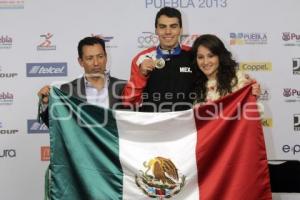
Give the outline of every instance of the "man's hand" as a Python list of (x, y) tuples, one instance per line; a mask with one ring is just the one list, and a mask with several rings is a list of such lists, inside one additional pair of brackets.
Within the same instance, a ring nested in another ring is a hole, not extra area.
[(155, 63), (153, 59), (149, 58), (146, 59), (141, 63), (139, 67), (139, 71), (142, 75), (147, 76), (148, 76), (151, 71), (153, 71), (153, 70), (155, 67)]
[(51, 85), (47, 85), (43, 87), (39, 90), (38, 94), (39, 98), (40, 98), (42, 99), (42, 103), (47, 105), (49, 100), (50, 86)]

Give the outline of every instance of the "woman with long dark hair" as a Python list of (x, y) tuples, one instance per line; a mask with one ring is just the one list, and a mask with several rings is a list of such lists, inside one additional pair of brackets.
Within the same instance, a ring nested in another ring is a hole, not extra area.
[[(193, 59), (193, 63), (195, 67), (195, 90), (197, 97), (194, 103), (204, 103), (216, 100), (239, 89), (253, 81), (248, 76), (238, 70), (238, 63), (232, 58), (232, 54), (226, 48), (223, 42), (215, 35), (206, 34), (198, 37), (195, 41), (192, 48)], [(259, 85), (255, 84), (253, 87), (252, 92), (254, 95), (259, 96), (260, 92)]]

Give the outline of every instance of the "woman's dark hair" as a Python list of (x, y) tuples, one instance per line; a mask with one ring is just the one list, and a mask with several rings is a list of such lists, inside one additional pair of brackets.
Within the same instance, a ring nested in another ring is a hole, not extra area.
[(226, 48), (224, 44), (217, 36), (209, 34), (205, 34), (198, 37), (194, 42), (192, 48), (193, 61), (193, 65), (195, 73), (195, 91), (197, 94), (197, 101), (201, 102), (205, 102), (207, 90), (206, 85), (208, 79), (205, 75), (199, 68), (197, 64), (197, 51), (199, 46), (203, 46), (210, 50), (212, 54), (218, 56), (219, 60), (219, 65), (216, 76), (217, 80), (217, 90), (221, 97), (225, 95), (232, 92), (232, 87), (236, 85), (237, 83), (236, 71), (238, 64), (235, 60), (232, 59), (232, 54)]

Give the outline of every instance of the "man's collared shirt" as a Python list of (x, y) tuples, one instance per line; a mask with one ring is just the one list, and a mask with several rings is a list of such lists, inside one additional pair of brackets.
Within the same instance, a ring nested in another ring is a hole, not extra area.
[(86, 98), (88, 103), (100, 106), (101, 107), (109, 108), (109, 102), (108, 89), (109, 77), (107, 76), (105, 76), (105, 80), (104, 87), (100, 90), (99, 90), (93, 86), (92, 85), (86, 78), (87, 77), (84, 77), (85, 85)]

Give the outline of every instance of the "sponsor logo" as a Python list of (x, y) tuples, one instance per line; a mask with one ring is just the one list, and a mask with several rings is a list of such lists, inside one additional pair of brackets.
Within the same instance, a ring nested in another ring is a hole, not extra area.
[(4, 72), (3, 73), (2, 68), (0, 65), (0, 79), (3, 78), (4, 79), (5, 78), (9, 79), (10, 78), (14, 78), (19, 74), (17, 73), (10, 73)]
[(298, 144), (290, 145), (286, 144), (282, 146), (282, 151), (285, 153), (293, 153), (291, 154), (295, 155), (300, 152), (300, 145)]
[(16, 156), (16, 150), (14, 149), (0, 149), (0, 159), (13, 158), (17, 157)]
[(201, 9), (206, 8), (225, 8), (229, 5), (228, 4), (227, 0), (183, 0), (145, 0), (145, 7), (148, 8), (161, 8), (166, 6), (171, 7), (184, 9), (186, 8), (190, 9), (195, 8)]
[(294, 114), (293, 118), (294, 126), (294, 130), (296, 131), (300, 131), (300, 114)]
[(273, 127), (273, 123), (272, 118), (263, 118), (261, 122), (264, 127), (272, 128)]
[(268, 101), (270, 98), (270, 93), (269, 89), (263, 89), (262, 87), (261, 91), (261, 95), (259, 96), (259, 100), (262, 101)]
[(37, 50), (41, 51), (42, 50), (56, 50), (56, 45), (53, 45), (50, 39), (53, 37), (53, 34), (49, 33), (45, 33), (47, 34), (43, 34), (39, 36), (44, 40), (37, 46)]
[(272, 63), (268, 62), (241, 62), (239, 65), (239, 69), (243, 71), (272, 71)]
[(10, 49), (12, 46), (13, 39), (10, 37), (6, 35), (4, 36), (3, 34), (0, 38), (0, 49)]
[(296, 75), (300, 75), (300, 58), (293, 58), (292, 62), (293, 60), (293, 74)]
[(15, 129), (10, 129), (4, 128), (2, 122), (0, 122), (0, 135), (11, 135), (15, 134), (19, 132), (19, 130)]
[(108, 48), (117, 48), (118, 46), (114, 44), (112, 44), (112, 40), (115, 38), (112, 36), (104, 36), (101, 34), (91, 34), (92, 37), (98, 37), (104, 40), (105, 42), (105, 47)]
[[(140, 35), (137, 37), (138, 48), (147, 48), (157, 46), (159, 45), (159, 40), (158, 36), (154, 33), (149, 31), (145, 31)], [(188, 35), (190, 34), (184, 34), (180, 36), (179, 41), (181, 45), (187, 46), (191, 47), (196, 38), (200, 36), (197, 34)]]
[(50, 147), (48, 146), (42, 146), (40, 150), (41, 152), (41, 161), (49, 161), (50, 159)]
[(0, 105), (11, 105), (13, 104), (14, 96), (12, 93), (8, 92), (0, 92)]
[(24, 0), (6, 0), (4, 1), (0, 1), (0, 9), (24, 9)]
[(44, 123), (39, 123), (38, 120), (34, 119), (29, 119), (31, 120), (27, 120), (27, 131), (29, 134), (42, 133), (49, 133), (49, 131), (47, 127)]
[(190, 67), (181, 67), (179, 68), (181, 73), (192, 73), (192, 71)]
[(286, 99), (285, 98), (285, 102), (295, 102), (299, 101), (300, 103), (300, 90), (292, 88), (284, 88), (283, 91), (283, 95)]
[(138, 48), (147, 48), (151, 47), (156, 46), (159, 44), (159, 40), (157, 35), (155, 33), (151, 32), (141, 32), (143, 33), (139, 36), (138, 36), (137, 40), (138, 44)]
[(283, 32), (282, 35), (282, 39), (284, 42), (284, 46), (300, 46), (300, 34), (293, 33), (289, 32)]
[(251, 33), (244, 33), (238, 32), (240, 33), (230, 33), (230, 45), (263, 45), (268, 43), (268, 38), (266, 33), (255, 33), (257, 32)]
[(26, 65), (26, 69), (27, 77), (54, 77), (67, 76), (67, 63), (27, 63)]
[(196, 34), (188, 35), (189, 34), (184, 34), (180, 36), (180, 44), (186, 46), (192, 47), (192, 46), (194, 42), (200, 35)]

